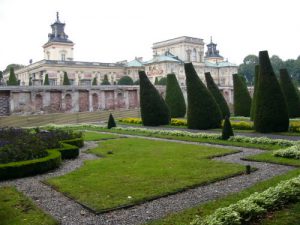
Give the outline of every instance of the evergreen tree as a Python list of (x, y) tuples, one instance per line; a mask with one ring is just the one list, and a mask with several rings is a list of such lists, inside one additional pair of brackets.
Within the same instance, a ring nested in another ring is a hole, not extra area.
[(158, 85), (166, 85), (167, 83), (167, 78), (166, 77), (162, 77), (158, 82)]
[(230, 111), (226, 101), (223, 95), (216, 84), (211, 76), (210, 72), (206, 72), (208, 73), (205, 73), (205, 77), (207, 85), (208, 90), (209, 90), (215, 99), (222, 113), (222, 118), (225, 118), (226, 116), (230, 117)]
[(7, 85), (10, 86), (16, 86), (18, 85), (18, 81), (14, 72), (14, 68), (12, 67), (10, 67), (10, 73), (9, 78), (7, 82)]
[(258, 81), (259, 71), (259, 65), (256, 65), (255, 68), (254, 86), (253, 96), (251, 105), (250, 114), (250, 120), (252, 121), (254, 120), (255, 112), (255, 107), (256, 103), (255, 103), (257, 96), (256, 98), (257, 92)]
[(116, 124), (113, 116), (110, 112), (109, 119), (107, 124), (107, 128), (110, 129), (113, 127), (116, 127)]
[(225, 119), (222, 131), (222, 139), (224, 140), (228, 140), (231, 136), (235, 136), (234, 135), (230, 121), (228, 116), (225, 116)]
[(109, 81), (108, 82), (108, 78), (107, 74), (105, 74), (103, 79), (101, 85), (111, 85)]
[(186, 113), (186, 106), (183, 94), (178, 82), (174, 73), (167, 75), (166, 97), (165, 100), (165, 101), (169, 108), (171, 117), (172, 118), (184, 117)]
[(222, 114), (213, 96), (207, 89), (198, 76), (194, 68), (192, 63), (186, 63), (184, 65), (186, 77), (187, 95), (188, 101), (187, 118), (187, 122), (188, 128), (193, 129), (207, 129), (218, 128), (221, 124)]
[(45, 76), (44, 85), (49, 85), (49, 78), (47, 73)]
[(94, 77), (92, 83), (93, 86), (97, 85), (97, 77)]
[(158, 85), (159, 84), (158, 77), (155, 77), (155, 80), (154, 85)]
[(139, 85), (140, 81), (139, 83), (139, 79), (138, 78), (135, 82), (134, 80), (134, 85)]
[(234, 112), (235, 116), (242, 116), (249, 117), (250, 115), (251, 102), (251, 98), (247, 88), (246, 84), (238, 74), (233, 74), (233, 78), (234, 96)]
[(260, 65), (258, 80), (257, 93), (255, 102), (255, 106), (254, 125), (256, 131), (264, 133), (273, 132), (283, 132), (288, 130), (289, 124), (287, 105), (285, 101), (284, 96), (281, 89), (272, 67), (270, 61), (267, 51), (260, 51), (259, 54), (259, 67)]
[(70, 81), (68, 77), (67, 72), (64, 72), (63, 83), (63, 85), (70, 85)]
[(142, 121), (145, 126), (154, 126), (165, 125), (169, 124), (170, 120), (170, 113), (167, 105), (154, 86), (150, 81), (144, 71), (139, 71), (140, 87), (140, 104)]
[(287, 105), (289, 117), (291, 118), (300, 117), (300, 99), (298, 91), (292, 81), (288, 73), (287, 69), (280, 69), (280, 85), (282, 89)]
[(133, 81), (131, 77), (127, 76), (122, 76), (124, 77), (120, 78), (119, 82), (118, 80), (118, 85), (133, 85)]

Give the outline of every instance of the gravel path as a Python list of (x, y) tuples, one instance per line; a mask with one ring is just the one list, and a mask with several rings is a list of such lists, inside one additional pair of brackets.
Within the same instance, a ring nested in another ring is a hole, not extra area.
[[(3, 182), (0, 183), (0, 186), (9, 185), (14, 185), (20, 191), (31, 198), (44, 210), (55, 217), (63, 224), (69, 225), (74, 224), (87, 224), (120, 225), (127, 225), (142, 224), (150, 220), (161, 218), (169, 213), (178, 211), (198, 205), (234, 192), (238, 192), (258, 182), (286, 172), (294, 168), (292, 167), (259, 162), (248, 162), (240, 160), (240, 158), (263, 152), (262, 150), (224, 146), (224, 148), (228, 148), (240, 150), (240, 153), (215, 158), (215, 160), (238, 163), (243, 165), (248, 164), (259, 169), (249, 175), (241, 175), (207, 185), (188, 190), (184, 192), (168, 196), (126, 209), (118, 210), (107, 213), (96, 215), (86, 209), (79, 204), (68, 198), (44, 184), (41, 181), (51, 177), (59, 176), (70, 172), (80, 167), (84, 160), (88, 160), (98, 158), (94, 155), (85, 153), (86, 150), (97, 146), (97, 142), (86, 142), (86, 145), (81, 150), (81, 154), (77, 159), (64, 161), (63, 165), (56, 170), (46, 174), (32, 177)], [(167, 141), (177, 142), (198, 145), (205, 145), (202, 143), (192, 143), (184, 141), (166, 140)], [(148, 138), (155, 140), (158, 138)]]

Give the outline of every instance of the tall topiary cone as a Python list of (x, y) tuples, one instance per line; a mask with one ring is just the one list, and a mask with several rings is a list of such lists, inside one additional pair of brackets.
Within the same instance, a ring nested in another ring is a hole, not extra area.
[(44, 85), (49, 85), (49, 78), (47, 73), (45, 76)]
[(225, 118), (226, 116), (230, 117), (230, 111), (226, 101), (223, 95), (220, 91), (218, 87), (215, 83), (212, 77), (211, 76), (210, 72), (206, 72), (208, 73), (205, 73), (205, 77), (207, 85), (208, 90), (209, 90), (215, 99), (220, 109), (222, 114), (222, 118)]
[(14, 68), (12, 67), (10, 67), (10, 71), (9, 78), (7, 82), (7, 85), (10, 86), (16, 86), (18, 85), (18, 81), (16, 76), (14, 72)]
[(170, 120), (170, 113), (168, 107), (165, 102), (156, 89), (150, 81), (144, 71), (139, 71), (140, 89), (140, 102), (141, 114), (143, 125), (148, 126), (154, 126), (165, 125), (169, 124)]
[(188, 128), (193, 129), (209, 129), (216, 128), (220, 127), (221, 123), (222, 115), (220, 109), (211, 93), (207, 89), (198, 76), (194, 68), (192, 63), (186, 63), (184, 65), (186, 77), (187, 95), (188, 101), (187, 118), (187, 122)]
[(228, 116), (226, 116), (225, 119), (222, 131), (222, 139), (224, 140), (228, 140), (231, 136), (235, 136), (234, 135), (230, 121)]
[(113, 127), (116, 127), (116, 124), (113, 116), (110, 112), (109, 119), (107, 124), (107, 128), (110, 129)]
[(243, 116), (248, 117), (250, 116), (251, 102), (251, 97), (249, 93), (245, 82), (243, 81), (241, 76), (237, 74), (233, 74), (233, 78), (234, 96), (234, 115), (237, 116)]
[(287, 69), (280, 69), (280, 85), (282, 89), (287, 105), (289, 117), (290, 118), (300, 117), (300, 97), (298, 93), (298, 91), (292, 81), (288, 73)]
[(254, 89), (252, 101), (251, 105), (250, 114), (250, 120), (252, 121), (254, 120), (256, 100), (258, 82), (259, 70), (259, 65), (256, 65), (255, 68), (254, 84)]
[(289, 124), (288, 112), (286, 103), (281, 89), (274, 72), (270, 62), (269, 56), (267, 51), (260, 51), (259, 54), (259, 64), (260, 68), (255, 106), (254, 126), (256, 131), (264, 133), (273, 132), (283, 132), (288, 130)]
[(186, 113), (186, 106), (183, 94), (178, 82), (174, 73), (167, 75), (166, 97), (165, 100), (165, 101), (169, 108), (171, 117), (172, 118), (184, 117)]
[(67, 72), (64, 72), (63, 83), (63, 85), (70, 85), (70, 82), (68, 77)]

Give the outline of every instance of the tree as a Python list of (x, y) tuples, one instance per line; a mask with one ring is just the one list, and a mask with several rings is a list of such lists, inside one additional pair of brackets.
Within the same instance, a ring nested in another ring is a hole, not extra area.
[(68, 77), (67, 72), (64, 72), (63, 83), (63, 85), (70, 85), (70, 81)]
[(93, 86), (96, 86), (97, 84), (97, 77), (94, 77), (92, 83)]
[(49, 82), (49, 78), (47, 73), (45, 76), (44, 85), (50, 85)]
[(234, 115), (237, 116), (242, 116), (249, 117), (250, 115), (251, 102), (251, 98), (246, 85), (240, 76), (241, 75), (235, 74), (233, 74), (233, 78), (234, 98)]
[(9, 78), (7, 82), (7, 85), (10, 86), (17, 86), (19, 84), (15, 74), (14, 72), (14, 68), (12, 67), (10, 67), (10, 71)]
[(107, 128), (110, 129), (113, 127), (116, 127), (116, 124), (113, 116), (110, 112), (109, 119), (107, 124)]
[(167, 78), (166, 77), (162, 77), (158, 82), (158, 85), (166, 85), (167, 83)]
[(24, 65), (18, 64), (11, 64), (7, 65), (7, 66), (3, 72), (3, 74), (5, 74), (9, 72), (11, 67), (15, 70), (16, 70), (26, 67)]
[(270, 59), (271, 64), (273, 68), (273, 70), (277, 77), (278, 75), (279, 77), (280, 69), (283, 68), (284, 68), (284, 63), (282, 59), (278, 56), (277, 55), (273, 55)]
[(224, 140), (228, 140), (231, 136), (235, 136), (234, 135), (230, 121), (228, 116), (226, 116), (225, 119), (222, 131), (222, 139)]
[(244, 75), (246, 77), (248, 84), (254, 83), (253, 82), (253, 78), (255, 70), (255, 65), (259, 64), (258, 63), (258, 57), (255, 55), (249, 55), (245, 57), (242, 64), (240, 64), (238, 69), (238, 73)]
[(259, 67), (260, 65), (258, 80), (257, 94), (255, 102), (255, 106), (254, 125), (256, 131), (264, 133), (273, 132), (283, 132), (288, 130), (289, 125), (289, 121), (287, 107), (283, 94), (270, 62), (269, 56), (267, 51), (260, 51), (259, 54)]
[(135, 82), (134, 80), (134, 85), (139, 85), (140, 81), (139, 83), (139, 79), (138, 78)]
[(280, 85), (287, 104), (288, 111), (289, 117), (290, 118), (300, 117), (300, 99), (298, 91), (292, 81), (288, 73), (287, 69), (280, 69)]
[(169, 124), (170, 120), (170, 113), (168, 107), (163, 99), (154, 86), (150, 81), (144, 71), (139, 71), (140, 87), (140, 104), (142, 121), (145, 126), (154, 126), (165, 125)]
[(107, 74), (105, 74), (103, 79), (101, 85), (111, 85), (109, 81), (108, 82), (108, 78)]
[(188, 101), (187, 118), (187, 124), (188, 128), (193, 129), (206, 129), (219, 128), (221, 124), (222, 114), (213, 96), (207, 89), (200, 79), (195, 70), (192, 63), (185, 63), (184, 66), (186, 76), (187, 96)]
[(118, 85), (133, 85), (133, 81), (131, 77), (127, 76), (122, 76), (124, 77), (120, 78), (119, 82), (118, 80)]
[(172, 118), (184, 117), (186, 113), (186, 106), (184, 97), (181, 89), (174, 73), (167, 75), (167, 81), (166, 92), (166, 96), (165, 101), (169, 108), (171, 117)]
[(158, 85), (159, 84), (158, 79), (158, 77), (155, 77), (155, 80), (154, 85)]
[(250, 120), (252, 121), (254, 120), (255, 112), (255, 107), (256, 103), (255, 103), (257, 96), (256, 98), (257, 92), (258, 81), (259, 71), (259, 65), (256, 65), (255, 68), (255, 72), (254, 87), (253, 96), (251, 104), (250, 115)]
[(226, 101), (223, 95), (216, 84), (211, 76), (210, 72), (206, 72), (208, 73), (205, 73), (205, 77), (207, 85), (208, 90), (209, 90), (215, 99), (222, 113), (222, 118), (225, 118), (226, 116), (230, 117), (230, 111)]

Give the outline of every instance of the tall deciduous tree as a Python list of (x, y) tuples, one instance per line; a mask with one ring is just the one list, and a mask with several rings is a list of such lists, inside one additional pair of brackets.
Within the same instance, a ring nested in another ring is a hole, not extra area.
[(192, 63), (185, 63), (184, 66), (186, 77), (187, 95), (188, 101), (187, 118), (187, 122), (188, 128), (193, 129), (209, 129), (216, 128), (220, 127), (222, 118), (222, 114), (213, 96), (207, 89), (200, 79), (196, 72)]
[(48, 74), (46, 74), (45, 77), (44, 81), (44, 85), (50, 85), (49, 80)]
[(165, 100), (169, 108), (171, 117), (173, 118), (184, 117), (186, 113), (186, 106), (183, 94), (181, 89), (174, 73), (167, 75), (166, 97)]
[(255, 102), (255, 107), (254, 126), (256, 131), (264, 133), (273, 132), (282, 132), (287, 131), (289, 126), (289, 122), (287, 106), (285, 99), (279, 84), (272, 67), (267, 51), (260, 51), (259, 54), (259, 67), (260, 65), (258, 80), (257, 94)]
[(206, 74), (205, 72), (205, 77), (207, 85), (208, 90), (209, 90), (215, 99), (222, 113), (222, 118), (225, 118), (226, 116), (230, 117), (230, 111), (226, 101), (223, 95), (216, 84), (215, 83), (209, 72), (207, 72)]
[(15, 86), (19, 85), (19, 83), (14, 72), (14, 68), (12, 67), (10, 67), (10, 71), (9, 78), (7, 82), (7, 85), (10, 86)]
[(63, 85), (70, 85), (70, 81), (68, 77), (67, 72), (64, 72), (63, 83)]
[(234, 96), (234, 112), (235, 116), (242, 116), (249, 117), (250, 115), (251, 102), (251, 98), (246, 85), (244, 81), (242, 80), (241, 76), (237, 74), (233, 74), (233, 78)]
[(258, 57), (255, 55), (249, 55), (245, 57), (242, 64), (239, 65), (238, 73), (243, 75), (247, 78), (247, 82), (249, 83), (253, 83), (253, 78), (255, 70), (255, 65), (259, 64), (258, 63)]
[(170, 113), (168, 107), (165, 102), (164, 100), (150, 81), (144, 71), (139, 71), (140, 89), (140, 104), (142, 121), (145, 126), (154, 126), (165, 125), (169, 124), (170, 120)]
[(282, 89), (287, 105), (288, 109), (289, 117), (291, 118), (300, 117), (300, 97), (298, 91), (292, 81), (286, 69), (280, 69), (280, 85)]

